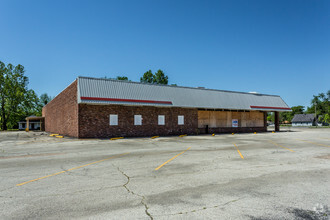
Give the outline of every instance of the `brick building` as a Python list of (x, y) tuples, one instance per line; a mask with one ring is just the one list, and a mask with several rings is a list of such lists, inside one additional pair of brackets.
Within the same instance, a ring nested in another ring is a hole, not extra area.
[(144, 136), (211, 133), (215, 133), (267, 131), (266, 113), (270, 111), (275, 112), (275, 129), (279, 131), (279, 123), (278, 116), (280, 111), (290, 111), (289, 107), (279, 96), (208, 89), (150, 84), (83, 77), (79, 77), (43, 108), (43, 115), (45, 119), (45, 131), (80, 138), (95, 137)]

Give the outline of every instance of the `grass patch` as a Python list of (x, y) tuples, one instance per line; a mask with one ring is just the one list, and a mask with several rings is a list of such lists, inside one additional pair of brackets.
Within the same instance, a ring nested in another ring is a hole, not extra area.
[[(4, 130), (7, 131), (19, 131), (19, 129), (6, 129), (8, 130)], [(0, 129), (0, 131), (5, 131), (1, 129)]]

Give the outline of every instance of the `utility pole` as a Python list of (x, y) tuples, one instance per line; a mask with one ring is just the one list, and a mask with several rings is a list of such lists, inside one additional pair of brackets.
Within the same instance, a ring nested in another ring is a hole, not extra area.
[(315, 119), (317, 115), (316, 114), (316, 102), (314, 102), (315, 110)]
[(314, 102), (315, 110), (315, 123), (317, 126), (316, 122), (317, 124), (317, 120), (316, 109), (316, 101)]

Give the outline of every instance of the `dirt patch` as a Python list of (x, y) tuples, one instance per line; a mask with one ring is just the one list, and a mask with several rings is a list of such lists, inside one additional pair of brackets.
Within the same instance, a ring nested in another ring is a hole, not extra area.
[(329, 215), (328, 210), (316, 211), (306, 210), (294, 208), (294, 209), (289, 210), (289, 212), (295, 215), (295, 219), (299, 219), (314, 220), (327, 220), (329, 219), (328, 213)]
[(330, 154), (326, 154), (328, 155), (324, 155), (315, 157), (315, 158), (324, 159), (330, 159)]

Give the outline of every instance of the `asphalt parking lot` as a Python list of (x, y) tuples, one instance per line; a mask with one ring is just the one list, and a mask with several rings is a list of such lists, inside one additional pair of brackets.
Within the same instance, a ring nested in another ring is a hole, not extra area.
[(330, 129), (316, 129), (303, 128), (274, 133), (206, 135), (177, 137), (141, 138), (128, 138), (116, 140), (102, 139), (94, 139), (82, 140), (70, 138), (56, 138), (40, 132), (0, 132), (0, 219), (329, 219), (330, 191)]

